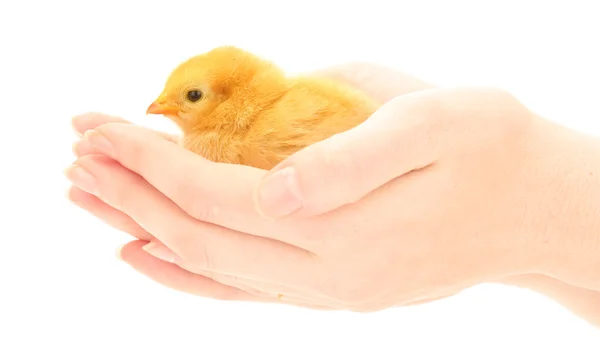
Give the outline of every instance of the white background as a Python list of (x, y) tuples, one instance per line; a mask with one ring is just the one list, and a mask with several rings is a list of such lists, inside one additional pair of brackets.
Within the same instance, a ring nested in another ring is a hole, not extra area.
[(454, 298), (431, 304), (370, 314), (324, 313), (277, 306), (215, 302), (168, 290), (142, 277), (113, 256), (114, 249), (129, 239), (71, 205), (63, 196), (68, 184), (60, 171), (72, 162), (70, 116), (81, 112), (98, 111), (119, 115), (161, 129), (174, 129), (166, 120), (145, 117), (145, 109), (160, 91), (167, 75), (178, 63), (191, 56), (222, 44), (234, 44), (269, 58), (293, 73), (352, 60), (371, 61), (393, 66), (439, 85), (492, 85), (508, 89), (534, 111), (586, 132), (600, 134), (598, 119), (600, 111), (600, 12), (597, 1), (495, 1), (418, 1), (359, 1), (349, 2), (317, 1), (244, 2), (198, 0), (194, 1), (162, 1), (152, 4), (130, 1), (26, 1), (0, 4), (0, 158), (0, 336), (148, 336), (325, 336), (545, 336), (596, 336), (600, 333), (547, 298), (527, 291), (498, 286), (479, 286)]

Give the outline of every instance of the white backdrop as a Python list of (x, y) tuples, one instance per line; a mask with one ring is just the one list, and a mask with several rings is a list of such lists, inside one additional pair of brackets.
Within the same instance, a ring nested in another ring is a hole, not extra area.
[(145, 117), (145, 109), (159, 92), (170, 70), (188, 57), (222, 44), (234, 44), (269, 58), (293, 73), (352, 60), (370, 61), (390, 65), (440, 85), (492, 85), (508, 89), (534, 111), (583, 131), (600, 135), (600, 65), (600, 12), (597, 1), (562, 1), (563, 5), (550, 5), (541, 1), (396, 1), (356, 1), (352, 2), (314, 1), (282, 2), (250, 1), (163, 1), (152, 4), (130, 1), (84, 1), (27, 1), (0, 4), (0, 148), (2, 155), (0, 170), (0, 336), (45, 336), (56, 333), (62, 336), (230, 336), (256, 334), (263, 336), (444, 336), (455, 333), (461, 336), (599, 336), (600, 332), (548, 299), (528, 291), (493, 285), (478, 286), (456, 297), (431, 304), (370, 314), (326, 313), (276, 306), (217, 302), (175, 292), (144, 278), (114, 257), (114, 249), (129, 239), (71, 205), (63, 196), (68, 184), (60, 171), (72, 162), (70, 116), (94, 110), (118, 115), (163, 130), (175, 130), (165, 119)]

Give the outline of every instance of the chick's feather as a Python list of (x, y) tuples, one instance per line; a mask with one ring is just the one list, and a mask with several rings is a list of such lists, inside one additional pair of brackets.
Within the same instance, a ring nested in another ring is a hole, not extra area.
[[(176, 123), (183, 132), (182, 145), (187, 149), (213, 161), (246, 165), (268, 170), (290, 155), (307, 146), (349, 129), (365, 121), (380, 105), (362, 92), (344, 83), (316, 75), (291, 77), (285, 75), (282, 70), (272, 63), (237, 47), (225, 46), (191, 58), (177, 67), (169, 77), (161, 94), (153, 104), (154, 113), (173, 112), (165, 115)], [(188, 93), (194, 90), (200, 91), (203, 97), (195, 102), (190, 101)]]

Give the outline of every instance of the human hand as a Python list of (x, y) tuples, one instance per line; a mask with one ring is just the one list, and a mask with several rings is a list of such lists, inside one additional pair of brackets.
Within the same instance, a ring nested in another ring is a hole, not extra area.
[[(78, 206), (117, 229), (125, 232), (141, 240), (126, 245), (121, 249), (119, 254), (122, 259), (144, 274), (166, 286), (190, 293), (208, 297), (255, 300), (266, 300), (262, 298), (250, 298), (246, 296), (240, 297), (238, 291), (209, 282), (211, 286), (206, 286), (207, 280), (194, 274), (189, 273), (165, 264), (147, 253), (141, 248), (145, 242), (156, 239), (129, 216), (123, 212), (107, 204), (97, 197), (74, 186), (69, 190), (69, 199)], [(356, 86), (370, 94), (375, 99), (383, 102), (395, 96), (412, 91), (430, 88), (430, 85), (411, 76), (400, 72), (393, 72), (386, 68), (360, 63), (354, 63), (317, 71), (314, 75), (321, 75), (344, 81)], [(82, 137), (84, 132), (107, 123), (130, 123), (120, 118), (98, 113), (89, 113), (76, 116), (73, 120), (73, 126), (77, 134)], [(75, 144), (73, 151), (78, 156), (88, 156), (92, 154), (99, 154), (83, 138)], [(205, 271), (201, 274), (216, 280), (224, 281), (222, 275)], [(177, 142), (178, 136), (156, 133), (170, 141)], [(297, 304), (289, 296), (279, 302)], [(256, 295), (262, 295), (255, 289), (241, 287)]]
[[(582, 290), (577, 293), (581, 294), (583, 292), (588, 291), (583, 289), (579, 289), (575, 287), (572, 287), (562, 283), (558, 282), (553, 282), (548, 283), (554, 287), (548, 292), (552, 292), (556, 293), (559, 292), (566, 293), (570, 293), (568, 292), (574, 293), (579, 290)], [(140, 250), (140, 246), (142, 246), (138, 243), (134, 242), (135, 243), (129, 245), (123, 250), (122, 255), (127, 258), (128, 257), (137, 256), (135, 257), (143, 256), (143, 252)], [(87, 127), (84, 125), (80, 125), (80, 131), (85, 131), (88, 127), (93, 129), (94, 125), (87, 125)], [(146, 274), (150, 273), (149, 277), (159, 269), (157, 268), (155, 269), (149, 269), (150, 271), (146, 270)], [(82, 194), (75, 193), (75, 198), (72, 195), (72, 200), (82, 196)], [(82, 207), (89, 210), (95, 207), (90, 207), (89, 203)], [(96, 124), (102, 124), (106, 122), (110, 122), (110, 120), (103, 120)], [(170, 269), (166, 268), (162, 271), (170, 271)], [(136, 261), (135, 259), (131, 259), (128, 261)], [(103, 212), (95, 212), (98, 214)], [(127, 250), (127, 248), (131, 248), (131, 250)], [(139, 253), (137, 255), (131, 253)], [(190, 285), (194, 282), (189, 282)], [(544, 276), (538, 276), (542, 278)], [(97, 206), (97, 204), (93, 204)], [(112, 212), (107, 212), (110, 213)], [(139, 265), (138, 268), (139, 270)], [(188, 276), (190, 275), (185, 275)]]
[[(445, 263), (441, 266), (435, 257), (430, 263), (435, 267), (411, 279), (404, 270), (414, 271), (424, 256), (451, 258), (458, 263), (471, 263), (472, 251), (465, 249), (457, 254), (455, 245), (443, 245), (442, 238), (468, 238), (458, 246), (472, 249), (473, 245), (489, 248), (483, 271), (473, 271), (456, 264), (451, 273), (468, 281), (468, 285), (520, 271), (504, 261), (501, 252), (521, 248), (508, 240), (484, 240), (484, 244), (471, 242), (471, 235), (456, 235), (457, 227), (449, 231), (421, 220), (425, 205), (412, 204), (403, 213), (389, 212), (390, 206), (400, 201), (408, 202), (410, 198), (398, 198), (399, 194), (415, 198), (414, 192), (429, 188), (417, 178), (408, 179), (397, 187), (389, 187), (374, 195), (366, 197), (354, 205), (302, 221), (307, 223), (277, 223), (260, 218), (252, 206), (252, 187), (262, 178), (263, 172), (252, 168), (212, 163), (192, 154), (146, 130), (123, 124), (106, 124), (95, 129), (87, 138), (91, 145), (143, 177), (145, 181), (124, 170), (110, 175), (112, 179), (121, 180), (120, 186), (127, 186), (127, 190), (101, 190), (99, 186), (79, 186), (121, 209), (128, 209), (128, 214), (179, 256), (172, 258), (194, 271), (214, 270), (224, 274), (256, 281), (255, 287), (262, 290), (279, 287), (286, 296), (305, 298), (310, 302), (324, 301), (325, 305), (360, 310), (390, 306), (432, 295), (432, 290), (457, 291), (457, 285), (446, 281), (439, 271), (449, 272)], [(79, 163), (100, 181), (103, 173), (96, 170), (103, 164), (96, 158), (96, 168), (81, 162)], [(438, 144), (430, 149), (425, 148), (426, 143), (412, 144), (435, 155)], [(448, 187), (443, 175), (436, 178), (438, 188)], [(402, 127), (423, 125), (414, 123), (414, 115), (410, 115), (413, 119), (405, 119)], [(521, 232), (509, 226), (500, 232), (513, 235)], [(412, 234), (410, 243), (401, 241), (409, 229)], [(412, 229), (401, 226), (404, 221), (419, 224)], [(131, 200), (142, 203), (144, 207), (127, 207)], [(466, 190), (478, 195), (479, 185)], [(500, 223), (517, 223), (517, 219), (507, 218)], [(159, 160), (161, 155), (171, 155), (171, 161)], [(520, 143), (526, 138), (524, 133), (514, 138)], [(234, 178), (236, 188), (225, 187)], [(434, 220), (441, 220), (439, 211), (434, 213)], [(210, 177), (210, 183), (194, 177)], [(514, 175), (513, 179), (522, 184), (520, 175)], [(353, 268), (348, 268), (348, 256), (353, 263)], [(459, 197), (449, 189), (450, 197)], [(158, 193), (146, 180), (163, 193)], [(168, 223), (179, 224), (165, 228)], [(478, 223), (475, 231), (482, 231)], [(429, 166), (419, 161), (418, 166)], [(413, 158), (408, 152), (404, 158)], [(366, 218), (372, 223), (365, 226)]]
[[(118, 257), (139, 272), (162, 285), (179, 291), (198, 296), (222, 300), (228, 300), (283, 303), (318, 309), (329, 309), (322, 307), (306, 304), (286, 298), (285, 301), (274, 300), (272, 294), (266, 294), (242, 284), (227, 285), (232, 283), (228, 276), (205, 270), (193, 273), (151, 255), (144, 250), (149, 241), (158, 242), (153, 235), (147, 232), (138, 222), (123, 211), (107, 203), (95, 195), (75, 186), (71, 186), (68, 192), (68, 197), (73, 203), (119, 231), (129, 234), (137, 239), (119, 248)], [(100, 113), (87, 113), (73, 117), (73, 126), (80, 139), (73, 145), (73, 152), (78, 157), (84, 157), (83, 161), (95, 166), (97, 160), (105, 168), (113, 169), (117, 167), (123, 169), (120, 164), (103, 156), (81, 137), (87, 131), (108, 123), (121, 123), (130, 124), (130, 122), (121, 118)], [(151, 131), (157, 136), (174, 143), (178, 143), (178, 136), (159, 132)], [(79, 174), (72, 167), (65, 172), (72, 179)]]

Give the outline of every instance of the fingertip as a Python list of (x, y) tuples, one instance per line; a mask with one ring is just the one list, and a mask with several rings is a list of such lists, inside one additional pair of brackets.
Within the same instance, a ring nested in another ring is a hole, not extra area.
[(104, 124), (111, 123), (119, 123), (124, 124), (130, 122), (119, 117), (113, 116), (107, 114), (96, 112), (87, 112), (72, 117), (71, 122), (73, 128), (78, 136), (82, 137), (85, 131), (87, 130), (96, 128)]
[(94, 149), (91, 145), (87, 139), (83, 138), (85, 136), (81, 135), (82, 138), (72, 144), (72, 151), (75, 156), (80, 157), (85, 155), (95, 153)]
[(91, 196), (88, 193), (73, 185), (66, 192), (66, 196), (68, 200), (72, 202), (77, 204), (81, 203), (81, 201), (85, 200), (87, 196)]
[(143, 255), (143, 257), (152, 256), (144, 251), (142, 247), (149, 243), (149, 241), (142, 240), (136, 239), (122, 245), (117, 248), (116, 252), (117, 258), (123, 261), (128, 263), (135, 260), (135, 261), (139, 260), (140, 255)]
[(83, 123), (87, 122), (92, 119), (94, 119), (100, 117), (106, 118), (108, 116), (107, 115), (96, 112), (86, 112), (80, 114), (74, 115), (71, 119), (72, 125), (75, 127), (79, 126)]
[(83, 121), (85, 117), (84, 115), (86, 114), (79, 114), (81, 115), (76, 115), (71, 118), (71, 124), (72, 128), (77, 136), (82, 137), (85, 130), (82, 126), (82, 119)]
[(124, 261), (121, 255), (122, 247), (123, 249), (124, 244), (119, 246), (118, 246), (116, 250), (115, 251), (115, 257), (120, 260), (123, 261)]
[(66, 196), (69, 201), (80, 208), (86, 211), (90, 212), (98, 208), (98, 201), (99, 199), (95, 196), (85, 191), (74, 185), (66, 191)]
[(71, 186), (64, 192), (65, 196), (70, 202), (75, 203), (74, 199), (73, 198), (73, 190), (74, 186)]
[(166, 262), (177, 264), (182, 262), (181, 258), (169, 248), (160, 242), (156, 241), (152, 241), (145, 245), (141, 247), (145, 252), (157, 258)]

